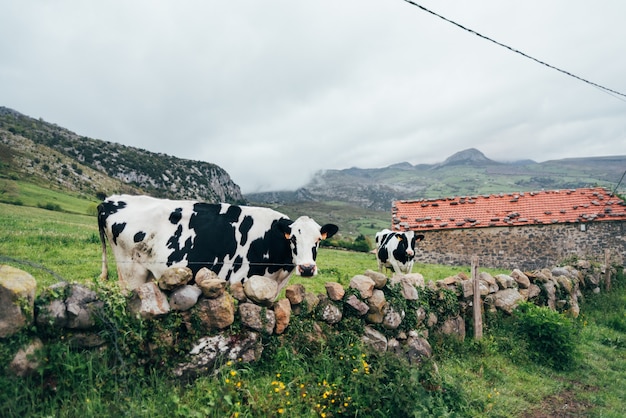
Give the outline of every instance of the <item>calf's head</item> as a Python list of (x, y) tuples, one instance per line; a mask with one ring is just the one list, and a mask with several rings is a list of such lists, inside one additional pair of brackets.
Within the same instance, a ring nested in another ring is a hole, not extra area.
[(289, 242), (292, 254), (292, 259), (295, 266), (295, 274), (307, 277), (311, 277), (317, 274), (316, 260), (318, 247), (321, 240), (332, 237), (338, 230), (337, 226), (333, 224), (327, 224), (321, 227), (312, 219), (306, 216), (302, 216), (291, 223), (280, 223), (279, 226), (285, 237)]
[(397, 237), (400, 242), (398, 247), (401, 248), (405, 251), (406, 255), (409, 260), (413, 258), (415, 254), (415, 246), (417, 242), (424, 239), (424, 235), (420, 234), (417, 234), (413, 231), (409, 231), (402, 233), (398, 234)]

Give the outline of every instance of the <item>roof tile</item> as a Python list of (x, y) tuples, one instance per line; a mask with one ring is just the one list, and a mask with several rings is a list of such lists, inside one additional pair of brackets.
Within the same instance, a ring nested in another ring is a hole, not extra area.
[(626, 220), (626, 203), (603, 187), (511, 193), (429, 199), (395, 201), (392, 207), (392, 226), (394, 230), (410, 229), (419, 231), (431, 230), (525, 225), (567, 223), (601, 221)]

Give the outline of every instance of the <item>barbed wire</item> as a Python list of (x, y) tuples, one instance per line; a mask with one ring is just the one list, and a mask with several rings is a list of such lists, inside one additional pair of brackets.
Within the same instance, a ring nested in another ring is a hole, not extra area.
[[(189, 265), (219, 266), (232, 265), (245, 266), (291, 267), (296, 268), (296, 263), (279, 263), (239, 261), (182, 261), (178, 262), (162, 261), (139, 261), (127, 260), (117, 261), (113, 259), (107, 261), (107, 265), (114, 264), (130, 264), (153, 265), (169, 265), (173, 266), (184, 265), (191, 266)], [(56, 276), (58, 275), (41, 263), (60, 265), (68, 265), (72, 264), (77, 265), (91, 263), (99, 265), (102, 261), (100, 257), (95, 257), (92, 259), (49, 259), (36, 262), (0, 255), (0, 262), (10, 262), (25, 265), (39, 269)]]
[(0, 256), (0, 262), (8, 262), (22, 265), (26, 265), (37, 269), (42, 270), (56, 278), (61, 281), (67, 281), (65, 278), (54, 271), (41, 264), (27, 260), (24, 260), (6, 256)]

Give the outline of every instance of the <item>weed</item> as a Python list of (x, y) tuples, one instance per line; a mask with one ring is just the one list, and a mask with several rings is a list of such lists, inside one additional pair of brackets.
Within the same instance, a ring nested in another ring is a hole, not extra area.
[(532, 358), (543, 364), (558, 370), (571, 370), (576, 364), (578, 354), (576, 344), (577, 331), (572, 319), (547, 307), (539, 307), (531, 303), (521, 303), (514, 313), (520, 335), (527, 340)]

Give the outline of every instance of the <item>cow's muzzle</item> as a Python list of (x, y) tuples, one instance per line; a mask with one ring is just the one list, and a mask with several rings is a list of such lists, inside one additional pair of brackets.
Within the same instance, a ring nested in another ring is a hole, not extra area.
[(304, 277), (311, 277), (315, 275), (316, 273), (316, 265), (314, 264), (309, 264), (305, 265), (298, 265), (298, 274)]

